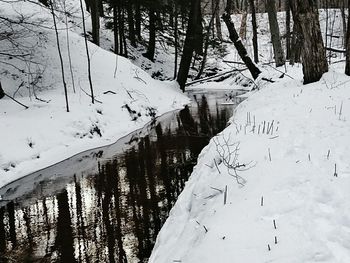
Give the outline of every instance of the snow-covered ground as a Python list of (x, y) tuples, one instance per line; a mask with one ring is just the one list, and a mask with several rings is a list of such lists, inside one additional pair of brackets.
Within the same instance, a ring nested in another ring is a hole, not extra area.
[(250, 95), (237, 109), (232, 119), (231, 125), (211, 141), (201, 154), (198, 163), (164, 226), (159, 234), (150, 262), (251, 262), (350, 262), (350, 139), (350, 77), (343, 74), (344, 64), (336, 64), (319, 82), (307, 85), (302, 85), (301, 69), (290, 72), (295, 79), (283, 78)]
[[(214, 138), (202, 152), (193, 173), (159, 234), (149, 262), (153, 263), (174, 262), (299, 262), (350, 262), (350, 139), (350, 77), (344, 75), (343, 55), (337, 53), (329, 54), (335, 63), (319, 82), (307, 85), (302, 85), (301, 65), (289, 66), (275, 70), (272, 64), (259, 65), (263, 70), (263, 76), (274, 79), (275, 83), (269, 83), (258, 78), (256, 84), (261, 90), (247, 94), (248, 98), (238, 106), (228, 128)], [(258, 14), (259, 51), (261, 62), (266, 63), (272, 61), (273, 52), (269, 39), (267, 18), (266, 14)], [(339, 11), (330, 10), (328, 31), (332, 29), (335, 36), (342, 36), (341, 28), (342, 24)], [(232, 80), (226, 80), (223, 85), (206, 83), (193, 85), (192, 89), (198, 89), (232, 87)], [(342, 50), (342, 37), (328, 40), (328, 45)], [(244, 42), (252, 57), (251, 38), (251, 29), (248, 22), (247, 38)], [(237, 53), (232, 49), (225, 58), (226, 61), (239, 61)], [(325, 11), (320, 9), (320, 22), (325, 37)], [(283, 13), (279, 13), (281, 33), (285, 31)], [(282, 71), (288, 73), (279, 79)], [(240, 18), (234, 17), (237, 26)], [(231, 67), (241, 67), (235, 63)]]
[[(97, 102), (91, 105), (90, 91), (87, 73), (87, 63), (84, 40), (81, 36), (71, 31), (68, 32), (76, 93), (73, 92), (72, 83), (67, 54), (65, 25), (59, 22), (59, 36), (64, 61), (70, 108), (69, 114), (65, 110), (65, 104), (59, 60), (56, 44), (55, 33), (52, 29), (52, 19), (48, 10), (40, 5), (22, 1), (2, 2), (0, 11), (1, 15), (15, 20), (21, 15), (28, 23), (23, 26), (14, 26), (14, 30), (22, 38), (20, 44), (27, 47), (34, 47), (34, 53), (30, 55), (32, 61), (31, 68), (23, 61), (10, 56), (1, 58), (0, 68), (2, 88), (10, 95), (16, 94), (15, 98), (30, 108), (26, 109), (6, 97), (0, 100), (0, 187), (9, 182), (32, 172), (45, 167), (82, 151), (99, 146), (111, 144), (124, 135), (141, 127), (155, 116), (176, 109), (182, 108), (184, 104), (188, 103), (188, 98), (182, 94), (174, 82), (162, 82), (152, 79), (147, 73), (124, 58), (115, 56), (114, 54), (89, 43), (92, 67), (92, 81)], [(2, 40), (2, 50), (10, 49), (21, 54), (10, 43)], [(24, 78), (15, 67), (32, 72)], [(33, 85), (33, 81), (40, 84), (40, 88)], [(39, 26), (30, 24), (41, 21)], [(43, 75), (37, 78), (39, 72), (44, 71)]]

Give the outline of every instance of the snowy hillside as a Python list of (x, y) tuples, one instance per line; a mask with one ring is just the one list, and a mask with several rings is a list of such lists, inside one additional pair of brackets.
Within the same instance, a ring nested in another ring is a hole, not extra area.
[[(228, 128), (212, 139), (209, 145), (202, 151), (195, 169), (157, 238), (156, 244), (149, 262), (155, 263), (176, 262), (189, 263), (202, 262), (257, 262), (337, 262), (341, 263), (350, 262), (350, 160), (349, 156), (350, 144), (350, 78), (344, 74), (343, 54), (329, 52), (334, 63), (320, 81), (307, 85), (302, 85), (301, 65), (289, 66), (280, 70), (288, 72), (283, 78), (278, 79), (278, 72), (269, 65), (264, 66), (264, 76), (273, 79), (276, 83), (268, 83), (260, 80), (256, 83), (262, 90), (250, 93), (247, 99), (239, 105)], [(269, 40), (267, 16), (259, 13), (259, 50), (263, 62), (272, 61), (272, 48)], [(330, 16), (334, 18), (334, 22), (329, 22), (334, 28), (334, 35), (341, 35), (341, 21), (337, 12), (330, 10)], [(328, 39), (328, 44), (342, 50), (341, 37), (332, 40)], [(238, 61), (237, 52), (230, 52), (226, 59), (232, 61)], [(325, 29), (325, 12), (320, 10), (321, 26)], [(209, 84), (195, 86), (199, 89), (209, 88)], [(280, 13), (280, 26), (283, 33), (283, 17)], [(248, 26), (247, 36), (252, 34)], [(250, 36), (246, 43), (249, 47)]]
[(191, 177), (159, 235), (150, 262), (317, 262), (350, 262), (350, 161), (349, 157), (350, 143), (350, 78), (342, 73), (343, 65), (338, 68), (332, 68), (318, 83), (302, 86), (302, 75), (294, 76), (297, 80), (285, 79), (273, 84), (253, 94), (238, 107), (230, 126), (218, 136), (212, 139), (210, 143), (203, 151)]
[(155, 81), (149, 75), (126, 59), (113, 54), (89, 43), (90, 54), (92, 65), (92, 79), (96, 100), (96, 104), (91, 104), (90, 91), (87, 73), (87, 63), (84, 39), (75, 33), (68, 31), (75, 88), (74, 93), (68, 60), (65, 24), (59, 23), (59, 37), (62, 48), (70, 111), (66, 113), (61, 73), (51, 13), (43, 6), (27, 2), (10, 1), (1, 4), (0, 14), (14, 20), (22, 19), (26, 22), (25, 26), (15, 25), (14, 31), (20, 39), (22, 46), (36, 48), (30, 53), (31, 65), (24, 60), (17, 54), (23, 54), (9, 41), (2, 40), (2, 50), (14, 50), (18, 56), (3, 56), (0, 65), (1, 81), (4, 91), (29, 107), (27, 110), (6, 97), (1, 100), (0, 123), (1, 136), (0, 145), (0, 186), (20, 177), (87, 149), (112, 143), (122, 136), (142, 126), (156, 115), (182, 107), (189, 100), (179, 90), (175, 83)]

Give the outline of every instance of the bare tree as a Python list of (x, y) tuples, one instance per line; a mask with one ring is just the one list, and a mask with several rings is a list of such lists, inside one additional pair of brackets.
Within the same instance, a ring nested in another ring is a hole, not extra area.
[(70, 47), (69, 33), (68, 24), (68, 12), (66, 6), (66, 0), (63, 0), (63, 8), (65, 15), (66, 34), (67, 42), (66, 40), (67, 47), (67, 51), (69, 62), (70, 73), (72, 82), (73, 89), (74, 93), (76, 92), (75, 87), (74, 76), (73, 72), (72, 63)]
[(67, 87), (65, 79), (64, 66), (63, 60), (61, 52), (60, 44), (58, 32), (56, 20), (56, 16), (54, 10), (54, 4), (53, 0), (50, 0), (50, 3), (51, 11), (53, 19), (55, 32), (56, 36), (56, 40), (58, 52), (60, 60), (61, 69), (62, 79), (64, 90), (66, 105), (66, 111), (69, 112), (69, 105), (68, 98)]
[(286, 59), (290, 59), (291, 51), (291, 26), (290, 28), (291, 21), (290, 4), (290, 0), (286, 0), (286, 20)]
[[(46, 29), (52, 30), (52, 27), (47, 26), (48, 18), (34, 18), (19, 12), (15, 15), (11, 16), (4, 16), (0, 15), (0, 64), (2, 64), (3, 71), (2, 74), (10, 74), (19, 81), (19, 85), (12, 95), (14, 98), (17, 93), (20, 93), (20, 88), (27, 88), (30, 98), (33, 94), (37, 99), (36, 90), (42, 89), (42, 77), (45, 67), (41, 62), (37, 47), (44, 44), (47, 39)], [(5, 3), (10, 6), (10, 2), (0, 1), (1, 5)], [(34, 41), (26, 41), (31, 38)], [(40, 3), (36, 3), (37, 5), (41, 5)]]
[(90, 88), (92, 103), (93, 105), (95, 101), (93, 88), (91, 76), (91, 63), (89, 53), (87, 38), (86, 31), (85, 21), (85, 17), (84, 13), (83, 4), (82, 0), (80, 0), (80, 4), (82, 16), (82, 21), (85, 44), (86, 53), (87, 57), (88, 73), (88, 77)]
[(280, 35), (277, 17), (276, 5), (275, 0), (267, 0), (267, 4), (266, 5), (268, 13), (269, 23), (270, 27), (271, 39), (273, 47), (276, 66), (277, 67), (281, 66), (285, 64), (285, 60), (284, 53), (282, 48)]
[(291, 5), (293, 17), (294, 21), (300, 25), (300, 29), (303, 39), (302, 56), (302, 60), (304, 80), (304, 84), (315, 82), (319, 80), (324, 73), (328, 71), (328, 66), (325, 54), (325, 48), (324, 46), (320, 28), (318, 11), (316, 2), (312, 0), (294, 0), (296, 1), (291, 1), (292, 5)]
[(220, 41), (224, 40), (223, 39), (221, 27), (220, 14), (220, 0), (213, 0), (213, 6), (215, 17), (215, 23), (217, 36)]
[(202, 54), (203, 42), (203, 34), (201, 8), (201, 0), (191, 0), (191, 6), (187, 31), (180, 64), (179, 71), (177, 77), (177, 81), (183, 91), (184, 91), (187, 78), (194, 50), (197, 54)]
[(258, 47), (257, 34), (257, 30), (256, 13), (254, 0), (249, 0), (250, 4), (252, 19), (253, 37), (253, 42), (254, 58), (254, 62), (257, 63), (259, 62), (258, 53)]
[[(226, 10), (222, 17), (226, 25), (229, 32), (229, 36), (231, 41), (234, 43), (235, 47), (237, 50), (239, 55), (245, 64), (248, 68), (253, 78), (256, 79), (259, 75), (261, 72), (257, 66), (256, 66), (248, 55), (248, 54), (241, 40), (238, 35), (233, 22), (227, 8)], [(227, 2), (227, 6), (232, 6), (231, 1), (233, 0), (228, 0)]]

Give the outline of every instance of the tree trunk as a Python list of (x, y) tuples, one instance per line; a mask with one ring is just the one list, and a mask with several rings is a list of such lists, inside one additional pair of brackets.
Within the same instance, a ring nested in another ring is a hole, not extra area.
[(174, 8), (174, 44), (175, 52), (174, 69), (174, 80), (175, 80), (177, 75), (178, 59), (179, 40), (178, 39), (178, 9), (176, 1), (175, 0), (173, 4)]
[(99, 6), (98, 1), (94, 0), (92, 0), (91, 2), (90, 0), (91, 8), (91, 17), (92, 29), (92, 33), (93, 43), (94, 43), (99, 46), (99, 38), (100, 36), (99, 31), (100, 27), (99, 12)]
[(5, 93), (2, 87), (1, 82), (0, 83), (0, 99), (2, 99), (5, 95)]
[(348, 0), (348, 22), (347, 29), (346, 46), (346, 61), (345, 74), (349, 76), (350, 76), (350, 0)]
[(271, 37), (271, 41), (273, 46), (275, 60), (276, 66), (277, 67), (281, 66), (285, 64), (285, 59), (284, 54), (281, 43), (279, 28), (277, 18), (277, 14), (275, 0), (267, 0), (267, 8), (269, 21)]
[(342, 22), (343, 32), (343, 45), (346, 50), (346, 43), (347, 27), (346, 22), (345, 5), (345, 1), (347, 0), (343, 0), (342, 2), (341, 9)]
[(142, 39), (141, 34), (141, 19), (140, 0), (135, 0), (135, 33), (138, 39), (140, 40)]
[(234, 9), (234, 2), (232, 0), (228, 0), (227, 3), (226, 8), (226, 12), (231, 15)]
[(148, 45), (147, 52), (143, 54), (144, 56), (145, 57), (152, 61), (154, 61), (155, 49), (156, 42), (155, 44), (156, 36), (156, 16), (154, 8), (152, 3), (151, 2), (149, 9), (149, 40)]
[(299, 26), (298, 21), (295, 20), (294, 22), (292, 36), (291, 50), (290, 59), (290, 64), (293, 65), (294, 65), (295, 61), (296, 63), (300, 63), (301, 61), (301, 52), (303, 44), (303, 39), (302, 37), (300, 25)]
[(180, 87), (184, 92), (185, 89), (185, 84), (187, 79), (192, 58), (193, 54), (193, 51), (200, 52), (200, 45), (203, 45), (202, 26), (201, 22), (202, 18), (201, 13), (201, 0), (191, 0), (191, 7), (189, 17), (188, 27), (187, 29), (185, 41), (183, 49), (183, 53), (181, 58), (179, 70), (177, 78), (177, 82), (179, 83)]
[(113, 21), (114, 39), (114, 52), (115, 54), (119, 54), (119, 46), (118, 33), (119, 29), (118, 28), (118, 9), (116, 5), (116, 3), (113, 8)]
[(88, 77), (90, 88), (92, 103), (93, 105), (95, 101), (94, 95), (94, 92), (92, 83), (91, 72), (91, 63), (89, 53), (87, 35), (86, 33), (85, 18), (83, 6), (82, 0), (80, 0), (80, 5), (82, 18), (82, 22), (84, 35), (84, 40), (86, 53), (87, 59)]
[(220, 14), (220, 0), (215, 0), (215, 5), (214, 9), (215, 15), (215, 23), (217, 36), (220, 41), (224, 40), (223, 39), (221, 27)]
[(286, 34), (286, 59), (290, 59), (291, 51), (291, 35), (290, 26), (291, 18), (290, 9), (290, 5), (289, 1), (291, 0), (286, 0)]
[(322, 37), (320, 28), (318, 10), (315, 1), (311, 0), (296, 0), (292, 2), (292, 12), (294, 21), (300, 25), (301, 33), (303, 40), (302, 56), (302, 60), (304, 79), (304, 84), (315, 82), (319, 80), (324, 73), (328, 71), (328, 66), (327, 61), (325, 55), (325, 50)]
[(104, 17), (105, 16), (104, 11), (103, 4), (103, 0), (98, 0), (99, 15), (100, 17)]
[(257, 35), (257, 31), (256, 14), (255, 5), (254, 0), (250, 0), (250, 4), (251, 10), (252, 19), (253, 37), (253, 42), (254, 58), (254, 62), (257, 63), (259, 62), (258, 53), (258, 48)]
[(239, 35), (241, 39), (246, 39), (246, 35), (247, 19), (247, 12), (248, 11), (244, 10), (242, 15), (241, 24), (240, 28)]
[(135, 33), (134, 18), (133, 7), (131, 1), (132, 0), (127, 0), (127, 8), (128, 24), (129, 36), (130, 44), (134, 47), (136, 47), (136, 37)]
[(54, 4), (53, 0), (50, 0), (50, 3), (51, 9), (54, 25), (55, 32), (56, 38), (57, 47), (60, 61), (61, 69), (62, 80), (64, 89), (65, 99), (66, 107), (66, 111), (69, 112), (69, 107), (68, 96), (67, 87), (65, 79), (64, 65), (61, 51), (59, 38), (56, 20), (56, 16), (54, 10)]
[(261, 72), (257, 66), (253, 63), (246, 50), (241, 40), (238, 35), (230, 16), (227, 12), (225, 12), (222, 17), (227, 27), (229, 32), (229, 36), (231, 40), (234, 44), (238, 52), (238, 53), (245, 64), (248, 68), (253, 78), (256, 79), (259, 75)]

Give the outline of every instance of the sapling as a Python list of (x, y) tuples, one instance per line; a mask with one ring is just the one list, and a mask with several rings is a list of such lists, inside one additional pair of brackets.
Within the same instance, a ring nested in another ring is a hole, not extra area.
[(341, 120), (342, 111), (343, 105), (343, 100), (341, 103), (339, 114), (339, 120)]
[(226, 205), (227, 197), (227, 185), (225, 186), (224, 199), (224, 205)]
[(274, 229), (277, 229), (276, 224), (275, 218), (273, 221)]
[(338, 177), (337, 171), (337, 167), (335, 163), (335, 166), (334, 177)]
[(216, 160), (214, 158), (214, 163), (219, 173), (220, 175), (221, 173), (217, 164)]
[(203, 227), (205, 231), (206, 234), (208, 231), (208, 230), (204, 224)]

